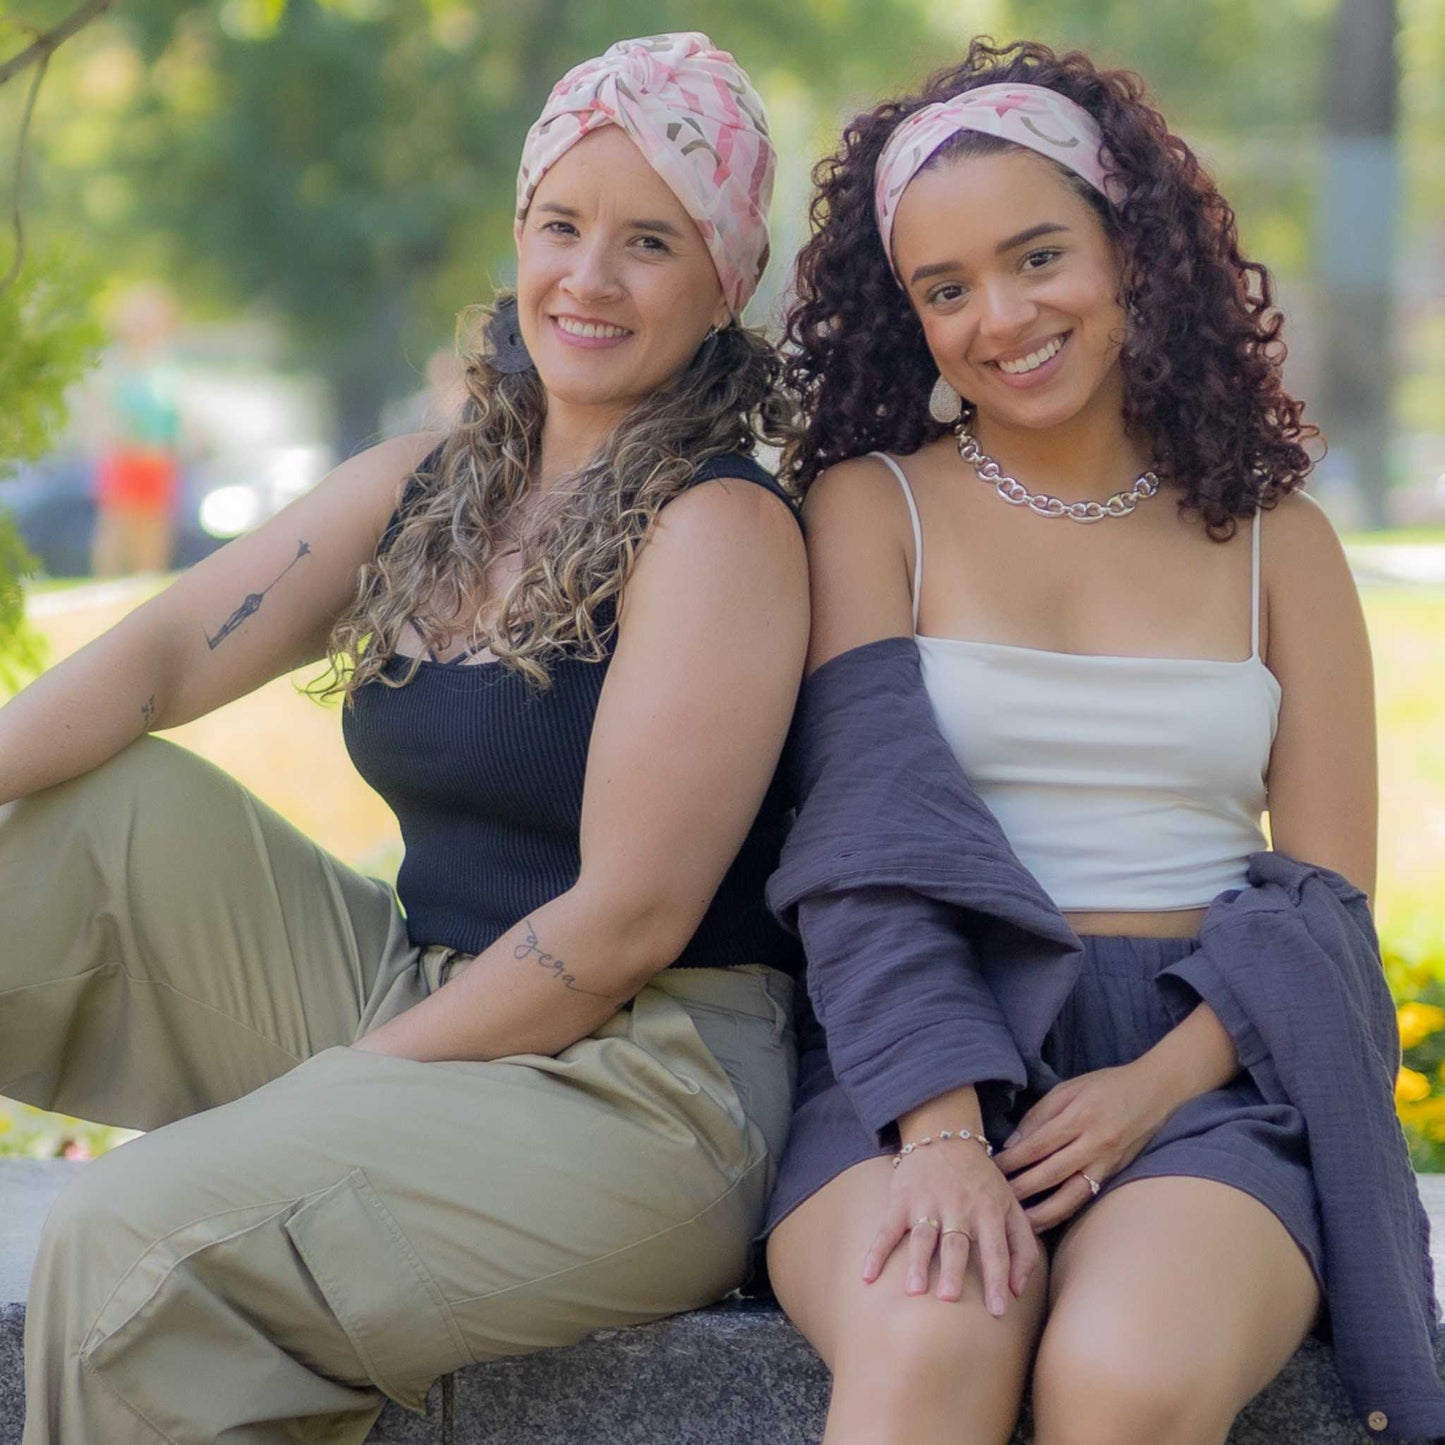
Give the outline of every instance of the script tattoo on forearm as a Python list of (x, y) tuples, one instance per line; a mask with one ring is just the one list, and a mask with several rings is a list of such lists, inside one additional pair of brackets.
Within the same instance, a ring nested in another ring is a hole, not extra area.
[(262, 592), (248, 594), (237, 609), (229, 617), (214, 636), (207, 633), (208, 646), (213, 651), (232, 633), (259, 610), (266, 596), (302, 558), (311, 553), (311, 547), (305, 540), (299, 540), (295, 557)]
[(566, 988), (570, 991), (596, 998), (610, 1000), (611, 996), (582, 987), (563, 961), (541, 948), (534, 928), (530, 919), (526, 921), (527, 935), (526, 941), (515, 946), (514, 955), (520, 962), (532, 958), (538, 967), (547, 971)]
[(153, 693), (142, 705), (140, 709), (143, 721), (144, 730), (148, 733), (153, 729), (156, 719), (156, 706), (155, 697)]

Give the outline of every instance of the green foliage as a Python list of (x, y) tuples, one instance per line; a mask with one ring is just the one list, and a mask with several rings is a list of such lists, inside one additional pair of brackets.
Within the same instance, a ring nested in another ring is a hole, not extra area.
[(10, 519), (0, 511), (0, 700), (16, 690), (43, 668), (46, 654), (43, 639), (25, 620), (22, 582), (35, 571), (34, 559), (29, 554)]
[(1212, 4), (1172, 3), (1140, 6), (1129, 0), (1015, 0), (1011, 7), (1018, 31), (1060, 47), (1082, 47), (1097, 61), (1139, 71), (1174, 129), (1187, 139), (1214, 175), (1239, 215), (1244, 246), (1278, 273), (1298, 275), (1308, 269), (1314, 213), (1314, 147), (1334, 6), (1329, 0), (1292, 0), (1264, 5), (1255, 0), (1215, 0)]
[[(65, 418), (65, 392), (92, 364), (102, 338), (87, 306), (93, 283), (68, 249), (54, 246), (28, 255), (14, 283), (0, 293), (0, 480), (19, 462), (39, 457), (54, 440)], [(0, 491), (0, 693), (12, 691), (41, 669), (45, 657), (41, 640), (25, 621), (21, 583), (34, 569), (34, 563), (5, 512)]]
[(707, 29), (764, 83), (791, 73), (827, 112), (848, 95), (900, 80), (930, 64), (929, 27), (917, 0), (810, 0), (792, 7), (770, 0), (612, 0), (602, 7), (541, 0), (522, 6), (491, 0), (233, 0), (223, 5), (156, 0), (122, 8), (77, 39), (69, 71), (55, 77), (40, 136), (45, 215), (96, 238), (123, 267), (171, 275), (190, 297), (207, 296), (218, 311), (263, 310), (282, 322), (294, 363), (321, 371), (335, 386), (342, 449), (370, 439), (382, 402), (415, 387), (423, 358), (451, 336), (455, 315), (507, 278), (512, 268), (511, 212), (520, 143), (551, 85), (566, 68), (619, 38), (672, 28)]
[(102, 336), (88, 307), (94, 284), (72, 249), (54, 244), (39, 254), (30, 252), (14, 284), (0, 292), (0, 406), (0, 476), (13, 469), (15, 461), (38, 458), (52, 442), (65, 418), (65, 393), (93, 364)]

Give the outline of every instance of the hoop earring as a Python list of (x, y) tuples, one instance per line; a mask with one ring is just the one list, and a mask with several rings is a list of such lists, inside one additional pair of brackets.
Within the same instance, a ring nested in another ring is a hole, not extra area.
[(953, 386), (940, 374), (931, 391), (928, 406), (930, 416), (940, 424), (951, 425), (957, 422), (963, 414), (963, 404), (961, 396)]
[(484, 332), (487, 344), (485, 355), (488, 362), (498, 372), (509, 375), (520, 374), (535, 368), (522, 336), (518, 322), (518, 303), (514, 296), (498, 306), (486, 325)]

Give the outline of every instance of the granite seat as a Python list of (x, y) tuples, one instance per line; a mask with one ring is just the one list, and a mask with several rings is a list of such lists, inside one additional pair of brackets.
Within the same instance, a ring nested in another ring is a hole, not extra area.
[[(738, 1301), (633, 1329), (599, 1332), (571, 1348), (468, 1368), (435, 1386), (425, 1418), (388, 1406), (370, 1437), (371, 1445), (628, 1445), (812, 1445), (821, 1438), (828, 1379), (821, 1363), (775, 1307)], [(22, 1345), (26, 1282), (44, 1214), (68, 1177), (83, 1164), (0, 1159), (0, 1445), (19, 1445), (23, 1418)], [(1246, 1409), (1230, 1438), (1230, 1445), (1363, 1445), (1372, 1438), (1351, 1419), (1328, 1349), (1311, 1339), (1274, 1383)], [(1445, 1245), (1445, 1176), (1425, 1176), (1420, 1183), (1438, 1241)], [(1024, 1426), (1015, 1440), (1021, 1445), (1029, 1439)]]

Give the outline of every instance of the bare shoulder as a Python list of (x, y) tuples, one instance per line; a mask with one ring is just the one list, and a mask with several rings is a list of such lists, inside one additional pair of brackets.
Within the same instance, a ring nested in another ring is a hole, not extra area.
[(833, 534), (845, 537), (872, 538), (875, 544), (900, 543), (908, 530), (906, 503), (898, 483), (887, 464), (877, 456), (860, 456), (841, 462), (821, 473), (811, 486), (804, 501), (803, 514), (809, 538)]
[(1282, 499), (1277, 506), (1261, 514), (1261, 571), (1270, 642), (1269, 653), (1272, 665), (1301, 652), (1338, 647), (1345, 639), (1355, 646), (1363, 645), (1364, 629), (1359, 599), (1345, 551), (1327, 513), (1312, 497), (1296, 492)]
[(1325, 510), (1311, 497), (1298, 491), (1282, 499), (1277, 506), (1260, 514), (1261, 582), (1271, 637), (1285, 640), (1301, 630), (1314, 631), (1341, 623), (1349, 626), (1360, 605), (1345, 551)]
[(888, 465), (878, 458), (864, 456), (843, 462), (823, 473), (811, 487), (804, 508), (811, 581), (813, 627), (808, 664), (810, 671), (842, 652), (888, 637), (913, 635), (910, 578), (912, 539), (906, 500)]
[(746, 627), (750, 616), (796, 616), (805, 630), (807, 613), (807, 559), (798, 522), (787, 503), (764, 488), (743, 479), (720, 477), (696, 484), (666, 505), (658, 514), (644, 540), (622, 594), (619, 619), (623, 637), (654, 627), (693, 629), (698, 636), (717, 628)]
[(1282, 498), (1276, 506), (1260, 514), (1262, 563), (1267, 576), (1290, 576), (1309, 573), (1322, 566), (1333, 569), (1346, 567), (1343, 547), (1325, 509), (1311, 496), (1304, 492), (1294, 492)]
[(768, 489), (746, 479), (722, 476), (695, 484), (662, 509), (650, 531), (644, 553), (684, 555), (695, 563), (715, 562), (733, 566), (743, 565), (750, 571), (790, 558), (800, 570), (805, 556), (799, 523), (788, 503)]
[(1260, 545), (1273, 547), (1280, 562), (1289, 565), (1301, 558), (1312, 559), (1317, 562), (1326, 556), (1344, 556), (1344, 549), (1327, 512), (1307, 491), (1293, 491), (1266, 512), (1260, 513), (1264, 528)]

